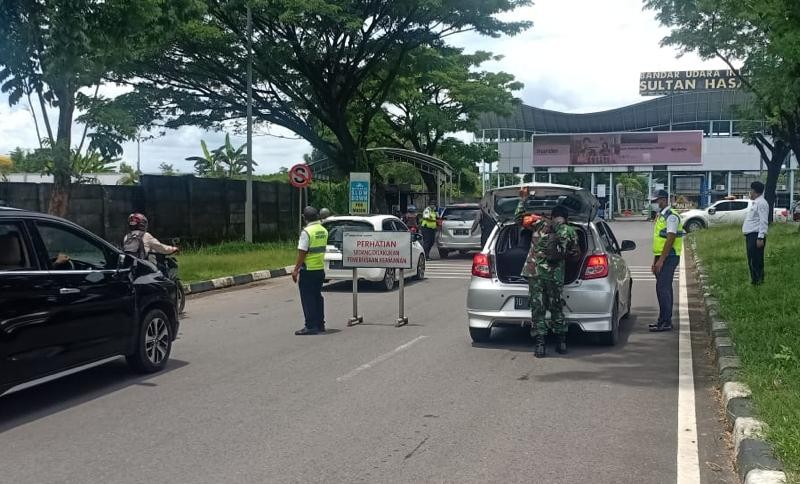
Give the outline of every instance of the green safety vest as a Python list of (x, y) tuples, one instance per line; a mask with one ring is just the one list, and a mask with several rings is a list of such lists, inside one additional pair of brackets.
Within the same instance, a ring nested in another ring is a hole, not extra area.
[(670, 208), (669, 212), (665, 215), (662, 213), (659, 214), (654, 225), (653, 240), (653, 251), (654, 255), (659, 256), (662, 252), (666, 243), (667, 235), (667, 219), (670, 214), (677, 216), (679, 221), (677, 234), (672, 247), (672, 251), (675, 255), (680, 256), (682, 251), (682, 241), (685, 234), (682, 221), (680, 215), (674, 209)]
[(316, 221), (309, 223), (303, 230), (309, 235), (309, 248), (305, 260), (305, 269), (311, 271), (324, 270), (324, 256), (327, 244), (328, 236), (328, 232), (320, 222)]
[(421, 223), (422, 227), (433, 229), (437, 229), (437, 225), (436, 212), (431, 208), (429, 207), (425, 209), (428, 211), (431, 218), (426, 218), (423, 216)]

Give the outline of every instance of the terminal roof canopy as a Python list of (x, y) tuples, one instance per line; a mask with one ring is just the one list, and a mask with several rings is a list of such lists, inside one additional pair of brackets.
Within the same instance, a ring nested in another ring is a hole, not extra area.
[(738, 109), (751, 104), (751, 95), (741, 91), (701, 91), (674, 94), (611, 110), (584, 114), (565, 113), (522, 105), (510, 116), (500, 116), (490, 113), (483, 115), (479, 121), (476, 134), (481, 135), (484, 131), (487, 139), (496, 139), (498, 128), (502, 139), (521, 139), (534, 133), (595, 133), (629, 131), (671, 130), (702, 130), (709, 134), (712, 121), (733, 121), (733, 129), (737, 132), (740, 118)]

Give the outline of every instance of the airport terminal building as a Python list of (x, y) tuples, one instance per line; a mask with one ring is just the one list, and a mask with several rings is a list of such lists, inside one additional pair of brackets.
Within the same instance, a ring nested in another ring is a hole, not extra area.
[[(729, 71), (681, 71), (672, 73), (641, 73), (640, 94), (660, 97), (613, 110), (584, 114), (564, 113), (522, 105), (510, 116), (484, 115), (477, 134), (486, 141), (498, 143), (499, 156), (498, 169), (500, 173), (531, 174), (536, 181), (558, 182), (567, 173), (585, 173), (594, 193), (611, 207), (615, 207), (613, 190), (615, 174), (633, 172), (646, 176), (650, 181), (650, 189), (665, 187), (675, 196), (674, 203), (682, 208), (703, 207), (726, 196), (747, 197), (751, 181), (767, 176), (757, 148), (743, 143), (741, 134), (746, 125), (757, 121), (739, 119), (740, 108), (751, 103), (749, 95), (737, 89), (738, 85)], [(795, 198), (794, 178), (797, 161), (788, 159), (778, 185), (778, 206), (788, 207)]]

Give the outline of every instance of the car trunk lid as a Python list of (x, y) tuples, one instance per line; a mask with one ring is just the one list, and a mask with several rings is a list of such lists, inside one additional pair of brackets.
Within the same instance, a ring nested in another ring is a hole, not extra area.
[(588, 191), (580, 187), (552, 184), (545, 184), (529, 183), (490, 190), (483, 198), (482, 205), (487, 212), (498, 224), (505, 225), (514, 222), (516, 209), (520, 199), (518, 194), (520, 187), (529, 186), (530, 194), (525, 204), (526, 211), (548, 216), (553, 208), (560, 205), (567, 209), (570, 221), (581, 222), (590, 222), (596, 217), (599, 204), (596, 198)]

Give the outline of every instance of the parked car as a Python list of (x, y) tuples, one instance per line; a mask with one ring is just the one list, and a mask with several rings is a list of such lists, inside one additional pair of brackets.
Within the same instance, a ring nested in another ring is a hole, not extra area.
[(437, 236), (437, 248), (441, 258), (446, 258), (451, 251), (459, 250), (463, 255), (470, 251), (481, 250), (481, 232), (479, 227), (474, 233), (470, 232), (476, 217), (480, 209), (480, 204), (459, 204), (446, 206), (441, 217), (440, 229)]
[[(324, 257), (326, 280), (339, 280), (352, 279), (352, 269), (344, 269), (342, 261), (342, 244), (344, 232), (365, 231), (376, 231), (406, 233), (410, 232), (408, 227), (396, 216), (376, 215), (374, 216), (337, 216), (326, 218), (323, 224), (328, 231), (328, 243)], [(359, 280), (371, 281), (380, 285), (386, 291), (392, 290), (398, 280), (399, 275), (395, 269), (373, 268), (359, 268), (357, 273)], [(422, 238), (420, 234), (412, 233), (412, 269), (405, 271), (405, 278), (424, 279), (426, 263), (423, 248), (420, 242)]]
[(38, 213), (0, 207), (0, 394), (23, 389), (95, 366), (123, 356), (135, 371), (149, 373), (163, 369), (169, 358), (179, 325), (176, 303), (176, 285), (162, 275), (154, 265), (131, 257), (81, 227), (62, 219)]
[[(584, 332), (597, 334), (604, 343), (614, 346), (619, 340), (619, 322), (630, 313), (632, 302), (632, 276), (621, 253), (637, 248), (634, 242), (626, 240), (619, 243), (610, 227), (605, 221), (597, 219), (598, 201), (589, 191), (571, 186), (529, 183), (531, 195), (526, 202), (526, 210), (547, 216), (555, 205), (565, 206), (570, 214), (569, 222), (576, 230), (579, 242), (580, 256), (566, 263), (563, 297), (565, 301), (564, 314), (569, 324), (578, 327)], [(472, 274), (467, 297), (467, 312), (470, 335), (475, 343), (488, 341), (493, 327), (525, 325), (530, 322), (531, 312), (529, 308), (528, 283), (520, 274), (528, 253), (532, 233), (514, 221), (514, 213), (519, 201), (518, 192), (520, 185), (491, 190), (484, 201), (498, 224), (490, 236), (485, 248), (473, 258)]]
[[(740, 199), (738, 200), (721, 200), (714, 203), (705, 209), (694, 209), (681, 213), (681, 216), (686, 232), (692, 232), (701, 229), (719, 225), (732, 224), (743, 224), (748, 212), (752, 206), (753, 201), (749, 199)], [(781, 222), (788, 221), (788, 210), (784, 208), (774, 208), (774, 215), (773, 220)]]

